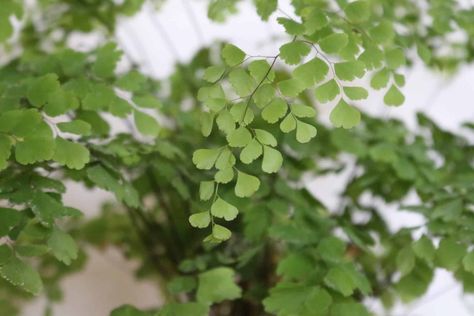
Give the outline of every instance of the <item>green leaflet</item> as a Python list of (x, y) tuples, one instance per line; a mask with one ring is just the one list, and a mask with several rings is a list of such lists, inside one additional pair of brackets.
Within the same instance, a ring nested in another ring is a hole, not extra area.
[(224, 183), (222, 184), (228, 183), (233, 180), (234, 176), (234, 170), (230, 167), (226, 168), (223, 168), (219, 170), (219, 171), (215, 173), (214, 179), (216, 183)]
[(218, 303), (224, 300), (235, 299), (241, 297), (241, 289), (234, 282), (235, 273), (232, 269), (224, 267), (220, 267), (198, 274), (198, 286), (196, 295), (198, 302), (206, 304)]
[(7, 166), (7, 161), (10, 156), (11, 152), (12, 141), (11, 138), (5, 135), (0, 134), (0, 171), (6, 168)]
[(297, 122), (293, 115), (289, 114), (281, 121), (280, 126), (281, 131), (285, 133), (288, 133), (292, 131), (296, 128)]
[(327, 53), (329, 54), (333, 54), (337, 53), (341, 50), (347, 45), (349, 40), (347, 35), (343, 33), (334, 33), (324, 38), (318, 43), (322, 50)]
[(404, 65), (406, 61), (405, 60), (405, 55), (402, 49), (400, 48), (396, 48), (391, 50), (390, 50), (385, 53), (385, 58), (387, 66), (390, 69), (396, 69)]
[(68, 234), (56, 229), (52, 233), (47, 242), (47, 243), (53, 254), (59, 261), (61, 261), (67, 265), (70, 265), (73, 260), (77, 259), (78, 253), (78, 249), (76, 244), (73, 238)]
[(50, 95), (56, 92), (60, 87), (57, 75), (55, 74), (48, 74), (41, 77), (34, 79), (30, 82), (28, 86), (27, 97), (33, 106), (38, 107), (44, 105), (48, 100)]
[(291, 97), (295, 97), (299, 95), (305, 88), (305, 86), (302, 81), (297, 79), (292, 78), (290, 79), (281, 81), (278, 83), (278, 87), (283, 95), (286, 96)]
[(225, 147), (220, 153), (219, 157), (217, 159), (215, 164), (216, 168), (220, 170), (232, 168), (235, 164), (236, 163), (236, 159), (229, 147)]
[(292, 104), (290, 108), (291, 108), (291, 110), (292, 114), (299, 118), (305, 118), (314, 117), (316, 114), (316, 112), (313, 107), (308, 106), (300, 104)]
[(6, 245), (0, 245), (0, 266), (3, 265), (9, 261), (13, 256), (13, 252), (11, 248)]
[(315, 84), (320, 82), (324, 80), (329, 71), (329, 66), (321, 59), (316, 57), (308, 62), (296, 67), (293, 73), (294, 78), (298, 79), (302, 83), (300, 83), (303, 87), (308, 88)]
[(243, 61), (245, 57), (245, 53), (242, 50), (235, 46), (231, 44), (226, 44), (223, 48), (221, 52), (221, 55), (225, 63), (229, 66), (235, 66), (239, 64)]
[(368, 294), (371, 290), (369, 281), (359, 272), (355, 269), (353, 265), (349, 264), (342, 264), (332, 267), (328, 272), (324, 280), (326, 284), (346, 297), (352, 295), (355, 289), (359, 289), (363, 293)]
[(435, 257), (436, 261), (439, 266), (449, 270), (453, 271), (457, 269), (466, 253), (466, 247), (463, 245), (451, 239), (445, 239), (442, 239), (436, 252)]
[(215, 112), (219, 111), (224, 107), (226, 103), (224, 90), (220, 84), (214, 84), (216, 85), (201, 87), (198, 92), (197, 99), (207, 106), (211, 110)]
[(216, 224), (212, 227), (212, 233), (211, 237), (219, 242), (227, 240), (231, 237), (232, 234), (230, 230), (223, 226)]
[(203, 169), (207, 170), (211, 169), (214, 165), (222, 150), (218, 149), (199, 149), (199, 150), (194, 151), (192, 160), (198, 169)]
[(297, 22), (291, 19), (282, 17), (280, 17), (276, 19), (278, 23), (283, 26), (287, 34), (296, 36), (297, 35), (301, 35), (305, 32), (305, 28), (303, 24)]
[(55, 151), (52, 159), (66, 166), (71, 169), (81, 169), (89, 162), (90, 158), (90, 154), (87, 148), (81, 144), (72, 142), (58, 137), (56, 140)]
[(273, 12), (277, 10), (278, 0), (254, 0), (254, 3), (256, 7), (258, 15), (262, 18), (261, 19), (266, 21)]
[(364, 63), (367, 70), (374, 70), (379, 68), (382, 67), (385, 58), (384, 54), (382, 50), (375, 46), (370, 46), (365, 49), (365, 50), (358, 58), (358, 60)]
[(212, 83), (217, 81), (221, 78), (225, 71), (225, 67), (217, 65), (215, 66), (211, 66), (206, 69), (204, 74), (203, 79), (207, 81)]
[(292, 280), (292, 279), (299, 280), (303, 280), (307, 277), (308, 273), (312, 268), (314, 264), (313, 260), (307, 256), (302, 253), (295, 252), (297, 253), (292, 253), (287, 256), (280, 261), (277, 268), (277, 274), (284, 277), (285, 279)]
[(409, 274), (413, 269), (415, 265), (416, 261), (415, 260), (415, 255), (413, 251), (410, 247), (406, 247), (401, 249), (398, 253), (396, 260), (397, 267), (400, 272), (401, 272), (402, 276)]
[(239, 127), (231, 132), (227, 135), (227, 139), (229, 146), (234, 147), (244, 147), (251, 141), (252, 137), (251, 133), (250, 132), (247, 128), (243, 127)]
[(344, 7), (344, 12), (347, 17), (351, 22), (358, 23), (364, 22), (368, 20), (370, 16), (370, 6), (368, 1), (360, 0), (356, 0), (358, 1), (351, 2)]
[(275, 123), (280, 119), (287, 113), (287, 109), (288, 107), (285, 101), (280, 98), (275, 98), (263, 109), (261, 114), (263, 119), (269, 123)]
[(136, 110), (134, 112), (134, 120), (137, 128), (139, 132), (143, 134), (143, 135), (155, 137), (159, 135), (160, 127), (157, 121), (151, 116), (143, 112)]
[(370, 83), (371, 87), (377, 90), (384, 88), (387, 86), (390, 78), (390, 74), (388, 70), (384, 69), (382, 69), (382, 70), (374, 74), (372, 78)]
[(262, 170), (267, 173), (274, 173), (279, 171), (283, 163), (283, 158), (280, 152), (277, 150), (269, 146), (263, 146), (263, 151)]
[(92, 91), (88, 92), (82, 100), (81, 105), (82, 109), (87, 110), (96, 111), (108, 109), (112, 108), (116, 109), (117, 108), (114, 104), (118, 98), (112, 88), (104, 84), (97, 84), (92, 87)]
[(351, 302), (349, 303), (340, 303), (334, 304), (331, 308), (331, 314), (333, 315), (344, 316), (370, 316), (371, 314), (364, 305), (360, 303)]
[(248, 69), (250, 73), (255, 80), (256, 82), (260, 82), (265, 80), (265, 79), (269, 81), (273, 81), (275, 77), (275, 72), (269, 68), (271, 67), (269, 64), (266, 60), (254, 60), (248, 65)]
[(240, 171), (238, 171), (237, 174), (237, 180), (235, 188), (235, 195), (239, 197), (247, 197), (251, 196), (259, 189), (260, 185), (260, 180), (256, 177)]
[(351, 81), (357, 78), (361, 78), (364, 76), (365, 72), (365, 64), (359, 61), (351, 61), (349, 62), (340, 62), (335, 64), (334, 66), (336, 75), (340, 80)]
[(263, 145), (268, 145), (273, 147), (277, 145), (277, 141), (273, 135), (273, 134), (261, 129), (255, 129), (254, 131), (256, 139)]
[[(250, 124), (254, 119), (255, 116), (253, 111), (249, 103), (250, 102), (240, 102), (233, 105), (230, 110), (230, 113), (235, 123), (237, 123), (242, 126), (246, 126)], [(229, 130), (230, 128), (234, 129), (234, 125), (231, 124)]]
[(209, 200), (212, 196), (213, 195), (215, 186), (213, 181), (201, 181), (200, 184), (199, 191), (199, 195), (201, 200)]
[(315, 89), (315, 94), (316, 100), (322, 103), (325, 103), (333, 100), (339, 95), (340, 91), (339, 85), (337, 83), (333, 78), (325, 83), (319, 86)]
[(214, 114), (209, 112), (204, 112), (202, 113), (201, 114), (201, 121), (200, 119), (201, 127), (201, 131), (202, 135), (206, 137), (210, 135), (212, 131), (214, 120)]
[(252, 77), (242, 68), (238, 68), (230, 72), (229, 76), (229, 80), (237, 95), (243, 97), (251, 94), (254, 89), (255, 89), (256, 83)]
[(116, 66), (122, 55), (120, 51), (117, 48), (116, 44), (112, 43), (108, 43), (99, 49), (97, 53), (97, 57), (92, 69), (95, 74), (100, 77), (107, 78), (112, 77), (114, 74)]
[(226, 134), (228, 134), (234, 130), (235, 128), (235, 122), (234, 118), (230, 112), (226, 110), (222, 110), (218, 115), (216, 118), (216, 123), (219, 129), (220, 130)]
[(471, 273), (474, 273), (474, 252), (471, 251), (464, 257), (462, 263), (465, 270)]
[(281, 284), (274, 288), (270, 292), (270, 296), (266, 298), (263, 302), (266, 311), (278, 315), (300, 315), (304, 316), (317, 315), (325, 315), (328, 311), (329, 307), (332, 302), (332, 298), (328, 292), (322, 288), (289, 284)]
[(318, 256), (319, 254), (322, 258), (324, 260), (331, 263), (338, 263), (343, 261), (345, 252), (346, 251), (346, 247), (345, 243), (336, 237), (331, 236), (323, 239), (319, 244), (317, 248)]
[(44, 112), (50, 116), (56, 116), (67, 113), (68, 111), (78, 109), (79, 105), (78, 99), (76, 98), (72, 92), (61, 89), (57, 89), (48, 95), (47, 103), (44, 107)]
[(242, 150), (240, 154), (240, 159), (243, 163), (248, 164), (249, 164), (262, 155), (262, 146), (256, 138), (253, 138)]
[(387, 92), (384, 97), (384, 100), (385, 104), (392, 106), (399, 106), (403, 104), (405, 100), (405, 97), (395, 85), (391, 85), (391, 86)]
[(255, 103), (259, 108), (263, 108), (264, 107), (274, 98), (275, 94), (275, 88), (270, 84), (262, 84), (259, 89), (255, 92), (253, 99)]
[(41, 280), (40, 276), (37, 271), (30, 266), (19, 259), (15, 257), (10, 257), (12, 258), (2, 265), (0, 265), (0, 276), (12, 284), (34, 295), (38, 295), (43, 289), (43, 284)]
[(133, 95), (135, 96), (131, 99), (135, 104), (141, 108), (161, 109), (162, 105), (161, 103), (156, 96), (151, 95), (147, 94), (148, 95)]
[(90, 180), (98, 186), (106, 190), (113, 192), (117, 198), (122, 201), (126, 204), (131, 207), (136, 207), (140, 204), (139, 199), (138, 193), (129, 183), (125, 183), (120, 179), (116, 177), (100, 165), (95, 165), (87, 168), (87, 175)]
[(238, 213), (238, 209), (224, 200), (220, 198), (219, 198), (212, 204), (211, 209), (211, 214), (215, 217), (222, 218), (226, 220), (227, 221), (231, 221), (237, 217)]
[(89, 136), (91, 133), (91, 125), (88, 123), (84, 121), (80, 120), (72, 120), (74, 121), (58, 123), (57, 125), (58, 127), (61, 131), (78, 135)]
[(329, 22), (328, 18), (324, 12), (318, 8), (313, 8), (312, 10), (308, 10), (307, 9), (306, 14), (303, 15), (304, 19), (305, 33), (308, 35), (310, 35), (321, 29), (325, 27)]
[(358, 125), (360, 121), (361, 116), (359, 111), (355, 107), (348, 105), (345, 101), (341, 100), (331, 112), (330, 117), (332, 124), (336, 127), (342, 127), (347, 129), (352, 128)]
[(316, 128), (313, 126), (307, 123), (305, 123), (297, 119), (296, 124), (296, 138), (298, 142), (302, 143), (306, 143), (316, 136), (317, 132)]
[(289, 43), (285, 44), (280, 47), (280, 56), (287, 64), (292, 65), (298, 64), (302, 59), (304, 57), (310, 53), (311, 49), (309, 45), (303, 42), (294, 41)]
[(24, 140), (16, 144), (15, 149), (15, 157), (18, 163), (25, 165), (43, 161), (48, 160), (53, 158), (55, 151), (55, 140), (51, 137), (47, 137), (39, 136), (37, 137), (33, 136), (24, 139)]
[(344, 93), (349, 99), (354, 100), (360, 100), (368, 98), (368, 92), (365, 88), (359, 87), (344, 87), (343, 89)]
[(189, 218), (189, 222), (191, 225), (192, 226), (198, 228), (204, 228), (209, 226), (211, 220), (210, 215), (208, 211), (204, 211), (202, 212), (196, 213), (191, 215)]
[(116, 83), (118, 87), (124, 90), (135, 92), (137, 92), (141, 90), (146, 86), (148, 78), (136, 70), (131, 70), (133, 71), (128, 72), (122, 76), (118, 78), (118, 79)]
[(13, 1), (10, 1), (3, 4), (2, 10), (0, 12), (0, 44), (10, 38), (13, 34), (14, 29), (9, 18), (13, 15), (20, 19), (23, 14), (23, 8), (21, 4)]
[(14, 209), (4, 208), (0, 208), (0, 237), (2, 237), (8, 234), (12, 228), (20, 222), (23, 216), (22, 213)]
[(387, 20), (382, 20), (380, 23), (369, 30), (369, 33), (373, 39), (377, 42), (381, 44), (385, 44), (389, 43), (394, 40), (395, 34), (392, 21)]
[(434, 258), (436, 249), (435, 248), (432, 242), (429, 238), (424, 235), (420, 238), (420, 239), (413, 243), (412, 247), (414, 252), (417, 257), (423, 259), (427, 262), (432, 262)]

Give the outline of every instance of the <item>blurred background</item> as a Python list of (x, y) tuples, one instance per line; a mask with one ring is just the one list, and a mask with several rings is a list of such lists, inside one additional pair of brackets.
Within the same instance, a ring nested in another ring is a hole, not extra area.
[[(275, 55), (280, 44), (288, 39), (283, 36), (282, 28), (276, 21), (277, 16), (293, 14), (288, 1), (279, 1), (280, 10), (266, 23), (262, 22), (249, 1), (241, 3), (238, 14), (232, 16), (223, 24), (212, 23), (207, 17), (207, 0), (166, 0), (158, 9), (150, 4), (145, 5), (142, 11), (132, 18), (123, 19), (119, 23), (116, 34), (118, 44), (126, 52), (127, 58), (139, 64), (144, 73), (156, 78), (164, 78), (172, 72), (176, 63), (189, 61), (198, 49), (217, 41), (230, 41), (252, 55)], [(136, 281), (133, 276), (134, 263), (126, 261), (119, 252), (112, 249), (102, 252), (89, 249), (90, 257), (85, 270), (66, 279), (63, 284), (65, 291), (64, 301), (55, 308), (55, 316), (106, 316), (113, 308), (126, 303), (145, 308), (160, 304), (160, 294), (152, 282)], [(415, 128), (415, 112), (424, 111), (445, 129), (458, 131), (462, 121), (474, 121), (474, 66), (466, 66), (453, 76), (428, 71), (421, 63), (405, 73), (407, 81), (405, 89), (406, 101), (402, 108), (385, 107), (381, 101), (384, 96), (374, 93), (360, 107), (368, 113), (384, 117), (396, 117), (406, 122), (410, 128)], [(398, 306), (387, 314), (374, 302), (367, 302), (377, 315), (398, 316), (443, 316), (448, 315), (463, 316), (474, 315), (474, 298), (464, 295), (461, 288), (447, 272), (438, 271), (434, 281), (425, 297), (407, 306)], [(65, 203), (81, 209), (88, 217), (98, 213), (101, 203), (114, 197), (102, 190), (89, 191), (76, 184), (69, 184)], [(337, 203), (337, 195), (344, 180), (344, 175), (308, 179), (307, 183), (313, 193), (331, 208)], [(387, 205), (385, 214), (394, 230), (406, 225), (413, 226), (422, 223), (418, 216)], [(29, 305), (25, 310), (25, 316), (42, 315), (45, 301), (40, 298)], [(100, 39), (89, 37), (77, 37), (71, 44), (76, 49), (87, 50), (90, 45)], [(318, 109), (321, 121), (327, 121), (333, 105), (327, 104)]]

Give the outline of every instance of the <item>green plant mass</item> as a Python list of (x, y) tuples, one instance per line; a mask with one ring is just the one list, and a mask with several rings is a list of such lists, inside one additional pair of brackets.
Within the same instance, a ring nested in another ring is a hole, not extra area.
[[(361, 316), (376, 315), (367, 302), (376, 300), (388, 311), (397, 302), (408, 303), (424, 295), (438, 269), (448, 270), (467, 292), (474, 292), (474, 171), (473, 122), (465, 122), (463, 135), (443, 130), (430, 117), (429, 111), (417, 114), (417, 129), (410, 128), (397, 119), (372, 117), (359, 108), (370, 97), (379, 99), (378, 107), (411, 107), (404, 97), (405, 71), (420, 63), (436, 72), (453, 73), (474, 60), (474, 9), (453, 0), (352, 0), (292, 0), (292, 18), (280, 10), (278, 0), (253, 0), (254, 9), (263, 21), (276, 18), (281, 27), (281, 46), (271, 56), (251, 55), (233, 43), (214, 43), (200, 49), (191, 60), (177, 64), (174, 73), (160, 80), (147, 76), (119, 45), (115, 26), (120, 17), (134, 15), (144, 7), (144, 0), (103, 1), (95, 0), (4, 0), (0, 5), (0, 315), (20, 315), (24, 304), (41, 294), (49, 303), (44, 315), (53, 315), (54, 304), (62, 300), (61, 280), (68, 275), (81, 272), (87, 261), (87, 248), (116, 247), (128, 258), (139, 261), (136, 276), (156, 282), (165, 304), (144, 311), (126, 303), (109, 312), (111, 316)], [(111, 192), (115, 198), (104, 205), (99, 216), (85, 217), (79, 204), (72, 207), (62, 201), (70, 182)], [(327, 206), (309, 191), (306, 179), (326, 175), (350, 174), (340, 191), (337, 209)], [(393, 230), (383, 211), (387, 204), (423, 217), (423, 225)], [(208, 19), (221, 23), (239, 11), (239, 0), (209, 0)], [(102, 39), (93, 48), (73, 50), (70, 39), (77, 34), (96, 34)], [(117, 121), (128, 128), (117, 133)], [(407, 196), (417, 197), (407, 206)]]

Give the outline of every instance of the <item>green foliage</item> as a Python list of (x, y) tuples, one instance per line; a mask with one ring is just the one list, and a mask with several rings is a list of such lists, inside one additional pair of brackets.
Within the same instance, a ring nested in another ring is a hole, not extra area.
[(221, 267), (222, 268), (217, 268), (198, 274), (198, 286), (196, 295), (198, 302), (201, 302), (205, 304), (209, 304), (223, 301), (224, 300), (235, 299), (241, 297), (241, 289), (234, 283), (234, 272), (232, 269)]
[[(0, 67), (0, 200), (0, 310), (15, 316), (28, 294), (45, 294), (49, 306), (61, 299), (60, 282), (65, 275), (81, 270), (87, 254), (80, 247), (118, 247), (126, 257), (141, 263), (136, 275), (161, 280), (166, 304), (145, 312), (126, 304), (111, 311), (111, 316), (185, 316), (263, 314), (282, 316), (370, 316), (367, 299), (380, 300), (388, 309), (397, 298), (407, 303), (424, 295), (437, 269), (447, 269), (463, 284), (465, 291), (473, 291), (474, 270), (472, 210), (474, 201), (473, 148), (470, 138), (444, 131), (426, 115), (418, 114), (418, 130), (409, 129), (398, 120), (374, 118), (360, 113), (359, 106), (376, 89), (387, 106), (401, 106), (404, 102), (405, 70), (422, 60), (427, 67), (451, 72), (473, 59), (471, 41), (451, 43), (453, 33), (473, 38), (472, 12), (453, 1), (432, 1), (422, 8), (411, 1), (292, 1), (295, 19), (281, 15), (277, 0), (253, 0), (257, 14), (265, 21), (275, 17), (285, 38), (273, 56), (251, 55), (229, 42), (202, 49), (189, 63), (178, 64), (172, 76), (155, 81), (141, 73), (133, 62), (129, 64), (114, 39), (116, 20), (123, 15), (131, 15), (140, 10), (143, 0), (107, 1), (39, 1), (34, 12), (20, 0), (9, 0), (0, 6), (0, 48), (6, 55)], [(81, 212), (63, 203), (66, 180), (109, 191), (116, 197), (94, 219), (81, 219)], [(352, 174), (340, 194), (340, 208), (332, 209), (322, 203), (303, 185), (318, 175)], [(384, 215), (385, 203), (422, 215), (426, 225), (392, 231)], [(71, 34), (100, 32), (105, 41), (88, 52), (68, 49)], [(238, 0), (213, 0), (209, 1), (208, 18), (221, 22), (238, 10)], [(420, 198), (415, 205), (402, 205), (409, 192)], [(110, 122), (123, 122), (128, 131), (116, 133)], [(14, 37), (13, 26), (18, 18), (24, 19)], [(60, 16), (44, 15), (61, 7)], [(472, 123), (466, 122), (465, 133), (472, 133)]]

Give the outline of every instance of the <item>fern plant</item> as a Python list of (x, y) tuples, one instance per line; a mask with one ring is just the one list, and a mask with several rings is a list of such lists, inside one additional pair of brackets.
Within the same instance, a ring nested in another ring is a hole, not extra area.
[[(387, 310), (397, 301), (409, 302), (424, 295), (437, 269), (448, 269), (468, 293), (474, 290), (473, 211), (474, 197), (474, 148), (467, 137), (443, 130), (426, 113), (417, 115), (418, 129), (412, 130), (399, 120), (370, 117), (357, 109), (374, 89), (383, 91), (379, 106), (401, 106), (404, 102), (404, 71), (420, 61), (436, 71), (454, 72), (474, 58), (474, 9), (456, 1), (316, 0), (292, 0), (296, 20), (281, 13), (277, 0), (254, 0), (255, 10), (263, 20), (277, 18), (288, 40), (271, 56), (251, 56), (231, 43), (217, 43), (201, 49), (190, 62), (177, 65), (175, 73), (161, 81), (145, 76), (133, 61), (117, 64), (126, 58), (114, 39), (118, 17), (137, 13), (144, 0), (103, 1), (95, 0), (5, 0), (0, 7), (0, 206), (0, 314), (19, 315), (23, 303), (43, 293), (48, 301), (47, 316), (52, 314), (54, 303), (61, 300), (61, 279), (67, 274), (80, 272), (87, 259), (84, 246), (119, 248), (127, 257), (140, 261), (137, 277), (155, 279), (167, 304), (145, 312), (127, 304), (111, 311), (111, 316), (203, 316), (207, 315), (350, 316), (375, 315), (366, 303), (368, 299), (380, 301)], [(99, 217), (84, 219), (80, 210), (61, 202), (69, 181), (112, 192), (116, 199), (105, 204)], [(335, 210), (328, 207), (310, 192), (304, 180), (327, 174), (349, 174)], [(424, 225), (393, 230), (383, 211), (387, 204), (422, 215)], [(213, 0), (209, 2), (208, 18), (221, 22), (237, 11), (238, 0)], [(95, 32), (104, 40), (97, 47), (81, 52), (68, 46), (73, 35)], [(331, 108), (327, 126), (324, 115), (317, 113), (320, 108)], [(121, 121), (127, 132), (116, 132), (111, 126)], [(416, 196), (416, 204), (405, 205), (408, 194)], [(465, 133), (473, 133), (473, 122), (465, 122)]]

